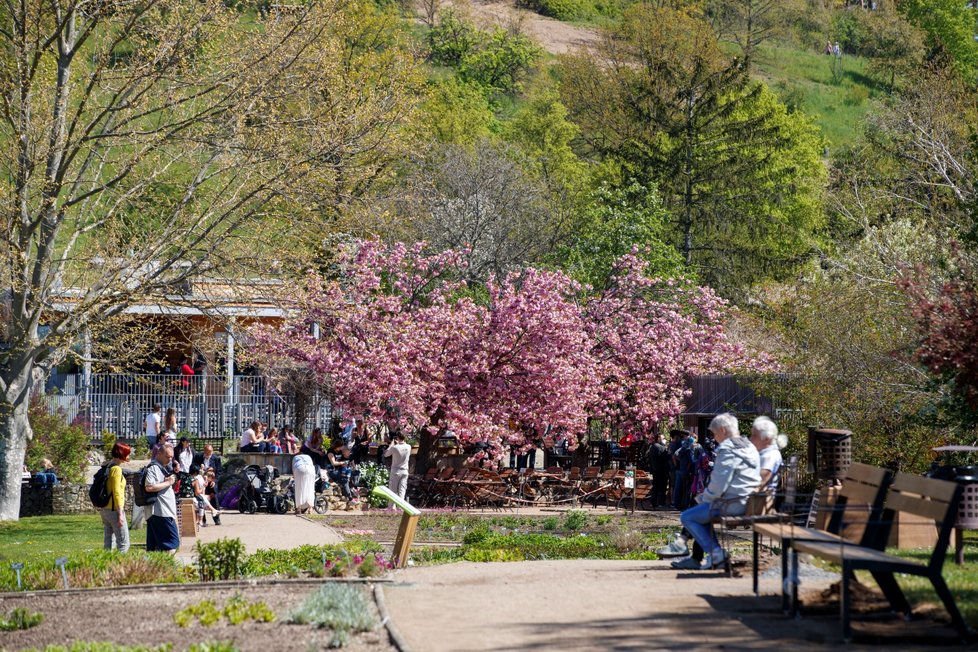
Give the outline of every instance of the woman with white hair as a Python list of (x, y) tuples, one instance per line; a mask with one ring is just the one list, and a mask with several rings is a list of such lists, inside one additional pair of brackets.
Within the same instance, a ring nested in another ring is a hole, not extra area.
[(778, 429), (775, 423), (767, 416), (759, 416), (752, 423), (750, 440), (758, 452), (760, 459), (760, 473), (761, 481), (758, 491), (777, 491), (778, 477), (783, 461), (778, 444)]

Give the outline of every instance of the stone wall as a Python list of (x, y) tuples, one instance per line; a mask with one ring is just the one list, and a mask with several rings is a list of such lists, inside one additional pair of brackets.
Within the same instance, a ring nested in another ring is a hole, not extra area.
[[(49, 515), (96, 514), (98, 510), (93, 506), (88, 495), (90, 484), (71, 484), (64, 483), (51, 487), (43, 487), (23, 486), (21, 492), (20, 517)], [(126, 483), (126, 513), (131, 515), (133, 496), (132, 484), (138, 473), (125, 471), (124, 476)]]

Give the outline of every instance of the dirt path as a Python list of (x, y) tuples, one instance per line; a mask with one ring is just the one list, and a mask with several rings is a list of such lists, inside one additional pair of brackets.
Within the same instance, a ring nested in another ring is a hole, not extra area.
[[(728, 578), (720, 572), (682, 572), (671, 569), (668, 562), (575, 560), (485, 564), (467, 563), (399, 570), (396, 584), (385, 586), (386, 601), (392, 618), (415, 652), (470, 652), (486, 650), (625, 650), (717, 647), (728, 649), (799, 649), (836, 647), (840, 644), (837, 605), (797, 621), (781, 615), (778, 579), (762, 579), (760, 599), (753, 596), (749, 577)], [(809, 591), (826, 587), (827, 579), (807, 581)], [(892, 627), (908, 625), (898, 620)]]
[[(520, 25), (525, 33), (538, 43), (548, 52), (554, 54), (563, 54), (591, 46), (597, 43), (599, 36), (597, 30), (568, 24), (527, 11), (516, 8), (513, 0), (474, 0), (462, 4), (481, 27)], [(453, 2), (446, 2), (443, 6), (451, 6)]]

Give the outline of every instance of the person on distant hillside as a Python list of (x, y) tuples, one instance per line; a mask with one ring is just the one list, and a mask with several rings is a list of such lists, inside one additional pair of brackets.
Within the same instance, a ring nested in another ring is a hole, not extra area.
[(126, 552), (130, 545), (129, 533), (125, 513), (125, 483), (121, 465), (128, 461), (131, 453), (131, 447), (123, 443), (116, 442), (111, 451), (111, 460), (107, 463), (108, 469), (106, 481), (106, 486), (109, 496), (109, 502), (100, 511), (104, 534), (104, 550), (112, 550), (114, 546), (120, 552)]
[(171, 463), (173, 459), (173, 447), (164, 443), (158, 450), (146, 473), (145, 490), (150, 493), (158, 493), (157, 498), (152, 504), (152, 513), (147, 522), (146, 551), (175, 551), (179, 548), (180, 540), (176, 523), (177, 515), (176, 502), (173, 487), (177, 480), (176, 476), (171, 469)]
[(827, 41), (826, 44), (824, 51), (824, 54), (830, 56), (833, 54), (833, 46), (831, 41)]
[(162, 406), (158, 403), (154, 404), (151, 412), (146, 417), (144, 424), (144, 433), (148, 439), (149, 446), (153, 447), (157, 444), (157, 440), (161, 430), (161, 423), (162, 419), (161, 414)]
[(405, 442), (403, 433), (396, 431), (393, 435), (392, 442), (384, 453), (384, 458), (391, 458), (391, 466), (389, 478), (389, 489), (404, 499), (406, 494), (409, 472), (409, 461), (411, 450), (411, 446)]

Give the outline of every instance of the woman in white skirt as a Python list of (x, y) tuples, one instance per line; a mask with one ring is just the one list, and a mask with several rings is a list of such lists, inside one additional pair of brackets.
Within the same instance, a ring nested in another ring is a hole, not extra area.
[(297, 515), (307, 512), (315, 506), (315, 477), (316, 469), (310, 456), (304, 454), (294, 455), (292, 467), (294, 481), (295, 503), (295, 510)]

